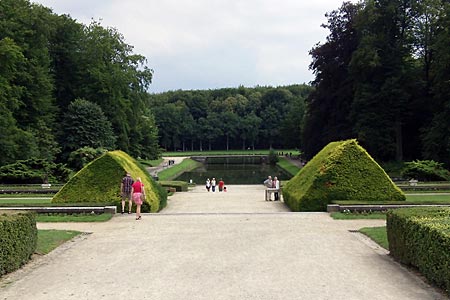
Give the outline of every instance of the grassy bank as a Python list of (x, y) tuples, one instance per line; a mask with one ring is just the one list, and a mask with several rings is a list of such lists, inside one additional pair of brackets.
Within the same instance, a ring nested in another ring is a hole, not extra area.
[(111, 219), (113, 215), (109, 213), (95, 214), (89, 214), (83, 213), (85, 214), (39, 214), (35, 217), (37, 222), (103, 222), (107, 221)]
[(183, 160), (180, 164), (176, 164), (171, 167), (164, 170), (158, 173), (158, 179), (164, 181), (168, 181), (172, 180), (184, 172), (192, 170), (196, 168), (202, 164), (189, 158)]
[(46, 254), (48, 253), (62, 244), (80, 234), (82, 233), (77, 231), (61, 230), (38, 230), (38, 237), (37, 244), (36, 253), (41, 254)]
[(370, 227), (362, 228), (358, 231), (364, 234), (373, 240), (378, 244), (384, 248), (388, 250), (389, 248), (389, 243), (388, 243), (386, 227), (384, 226), (380, 226), (382, 227)]
[(277, 162), (277, 166), (278, 166), (293, 176), (295, 176), (300, 170), (300, 168), (293, 164), (288, 160), (283, 157), (279, 157), (279, 161)]

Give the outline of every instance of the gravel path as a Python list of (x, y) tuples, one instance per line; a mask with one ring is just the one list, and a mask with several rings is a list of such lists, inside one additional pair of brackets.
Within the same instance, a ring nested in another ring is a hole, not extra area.
[(48, 255), (35, 260), (21, 270), (1, 280), (0, 299), (160, 299), (164, 300), (181, 299), (331, 299), (335, 300), (368, 299), (422, 300), (433, 299), (447, 299), (411, 272), (392, 261), (386, 252), (361, 235), (349, 231), (368, 226), (383, 226), (385, 221), (369, 220), (335, 221), (325, 213), (290, 213), (282, 202), (265, 202), (263, 186), (231, 186), (226, 193), (209, 193), (202, 187), (198, 187), (189, 192), (177, 193), (170, 198), (167, 208), (161, 214), (145, 214), (142, 221), (134, 221), (134, 216), (120, 215), (105, 223), (39, 224), (39, 228), (75, 229), (90, 233), (65, 244)]

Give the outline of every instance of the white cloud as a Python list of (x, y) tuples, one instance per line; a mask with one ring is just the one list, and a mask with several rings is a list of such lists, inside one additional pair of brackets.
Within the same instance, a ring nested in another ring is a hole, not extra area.
[(296, 0), (198, 0), (194, 1), (156, 0), (116, 0), (112, 1), (104, 0), (89, 1), (83, 0), (34, 0), (54, 9), (57, 14), (69, 14), (80, 22), (89, 23), (91, 19), (100, 20), (103, 25), (117, 28), (125, 37), (126, 42), (134, 46), (137, 53), (142, 54), (148, 58), (150, 68), (155, 69), (154, 80), (150, 90), (157, 92), (172, 89), (199, 89), (235, 86), (276, 85), (308, 82), (314, 78), (308, 68), (311, 59), (307, 52), (318, 42), (326, 40), (327, 31), (319, 26), (326, 21), (324, 14), (341, 6), (342, 0), (318, 0), (305, 2)]

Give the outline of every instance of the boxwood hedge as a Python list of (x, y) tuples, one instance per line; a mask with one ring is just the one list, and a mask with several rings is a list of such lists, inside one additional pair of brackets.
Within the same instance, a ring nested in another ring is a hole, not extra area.
[(450, 208), (435, 208), (406, 208), (389, 211), (387, 215), (387, 233), (388, 237), (390, 254), (401, 263), (415, 267), (429, 280), (450, 293)]
[(37, 241), (37, 233), (35, 213), (31, 212), (9, 212), (0, 215), (0, 276), (13, 271), (19, 268), (29, 260), (36, 249)]
[(121, 200), (120, 195), (120, 184), (124, 175), (129, 172), (134, 179), (140, 176), (144, 185), (147, 197), (142, 206), (142, 212), (156, 212), (164, 208), (167, 202), (167, 193), (159, 184), (154, 181), (144, 167), (134, 159), (124, 152), (118, 150), (106, 153), (88, 164), (70, 179), (54, 197), (51, 203), (92, 203), (107, 204), (114, 203), (118, 206)]
[(359, 145), (355, 139), (343, 141), (333, 142), (327, 145), (292, 178), (283, 188), (283, 197), (286, 204), (294, 211), (325, 211), (327, 205), (335, 200), (393, 201), (402, 201), (406, 199), (404, 194), (392, 181), (389, 177), (373, 158)]

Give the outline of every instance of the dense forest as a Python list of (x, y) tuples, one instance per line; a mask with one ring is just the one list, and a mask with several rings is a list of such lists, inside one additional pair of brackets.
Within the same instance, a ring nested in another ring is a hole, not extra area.
[(166, 150), (198, 150), (274, 148), (280, 149), (297, 148), (301, 145), (301, 124), (305, 111), (305, 100), (311, 92), (311, 87), (307, 85), (292, 85), (282, 87), (228, 88), (213, 90), (185, 91), (173, 91), (159, 94), (155, 94), (150, 97), (150, 104), (156, 116), (156, 122), (159, 128), (160, 144)]
[(133, 52), (133, 47), (125, 43), (122, 35), (113, 28), (105, 28), (95, 21), (88, 25), (83, 25), (66, 15), (56, 15), (49, 9), (40, 5), (32, 4), (26, 0), (0, 0), (0, 154), (0, 166), (19, 160), (34, 158), (67, 162), (73, 153), (85, 149), (121, 149), (136, 157), (153, 157), (157, 155), (157, 130), (153, 116), (147, 104), (148, 98), (147, 89), (152, 79), (153, 71), (146, 66), (146, 58)]
[(86, 152), (120, 148), (135, 157), (156, 158), (162, 149), (173, 150), (243, 149), (254, 148), (300, 148), (309, 159), (330, 141), (355, 138), (377, 159), (385, 161), (393, 160), (432, 159), (450, 165), (450, 30), (450, 0), (401, 1), (397, 0), (365, 0), (355, 4), (348, 2), (326, 15), (328, 20), (323, 26), (329, 30), (327, 40), (314, 46), (310, 52), (312, 59), (310, 67), (316, 76), (310, 85), (301, 84), (281, 87), (242, 87), (211, 90), (175, 91), (155, 94), (147, 93), (154, 71), (148, 67), (146, 58), (133, 52), (133, 48), (116, 29), (103, 26), (94, 20), (86, 26), (66, 15), (57, 15), (49, 9), (26, 0), (0, 0), (0, 154), (0, 166), (24, 159), (36, 158), (67, 163)]
[(379, 160), (408, 160), (420, 158), (444, 162), (450, 167), (450, 2), (441, 0), (402, 1), (396, 0), (366, 0), (356, 4), (345, 3), (338, 9), (328, 14), (328, 23), (324, 25), (330, 32), (325, 43), (316, 45), (310, 52), (313, 60), (310, 66), (316, 75), (313, 83), (314, 91), (307, 100), (307, 112), (305, 116), (303, 131), (303, 149), (307, 156), (312, 156), (326, 144), (331, 141), (355, 137)]

